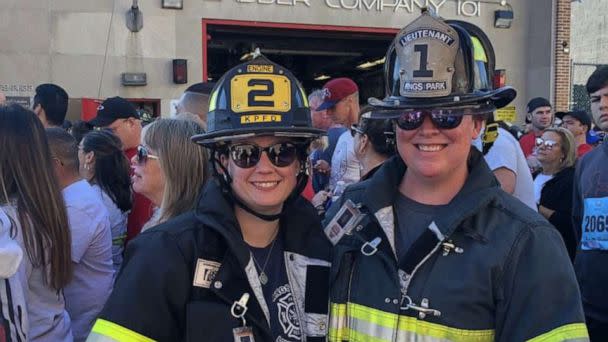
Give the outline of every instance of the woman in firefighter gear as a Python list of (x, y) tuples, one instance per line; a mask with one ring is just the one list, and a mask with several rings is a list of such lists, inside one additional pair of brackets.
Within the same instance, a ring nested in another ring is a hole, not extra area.
[(328, 324), (328, 286), (331, 245), (322, 232), (320, 220), (314, 208), (299, 195), (307, 180), (306, 151), (310, 142), (322, 133), (312, 127), (306, 97), (299, 83), (290, 71), (259, 56), (228, 71), (217, 84), (211, 94), (207, 133), (192, 137), (195, 142), (210, 149), (215, 178), (204, 187), (195, 211), (177, 217), (142, 234), (128, 245), (123, 268), (120, 272), (113, 292), (90, 335), (90, 341), (310, 341), (325, 341)]
[(448, 23), (425, 12), (398, 33), (387, 55), (387, 97), (383, 100), (371, 99), (373, 117), (394, 119), (398, 155), (385, 163), (371, 179), (348, 187), (339, 202), (328, 213), (324, 230), (334, 246), (331, 277), (329, 341), (588, 341), (577, 283), (563, 242), (554, 228), (538, 214), (502, 190), (478, 151), (471, 147), (471, 140), (479, 134), (485, 114), (508, 104), (516, 95), (512, 88), (491, 89), (486, 50), (492, 46), (457, 23)]

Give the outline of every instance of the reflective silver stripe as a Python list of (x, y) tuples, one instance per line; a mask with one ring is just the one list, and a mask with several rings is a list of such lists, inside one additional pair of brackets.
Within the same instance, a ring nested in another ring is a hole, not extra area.
[(346, 304), (339, 304), (331, 303), (330, 320), (330, 329), (338, 331), (346, 328), (346, 321), (347, 323), (346, 314)]
[(398, 331), (396, 342), (408, 342), (412, 341), (421, 342), (453, 342), (453, 340), (445, 338), (439, 338), (417, 334), (412, 332), (404, 331)]
[(304, 334), (308, 336), (325, 336), (327, 333), (328, 319), (327, 315), (305, 313), (305, 307), (306, 281), (306, 274), (308, 266), (317, 266), (330, 267), (331, 263), (323, 260), (311, 258), (291, 252), (284, 252), (284, 256), (288, 280), (290, 285), (296, 308)]
[(301, 319), (302, 326), (306, 335), (312, 337), (319, 337), (326, 336), (328, 332), (328, 315), (324, 314), (307, 313), (305, 312), (302, 321)]
[(439, 241), (441, 241), (445, 240), (445, 237), (440, 230), (434, 221), (433, 221), (429, 224), (428, 229), (430, 230), (434, 233)]
[(262, 286), (259, 280), (259, 275), (255, 266), (251, 252), (250, 253), (250, 259), (245, 269), (248, 281), (252, 288), (255, 296), (257, 300), (260, 305), (262, 310), (269, 325), (270, 325), (270, 316), (268, 306), (265, 300), (263, 293)]
[[(372, 340), (404, 342), (416, 341), (417, 342), (447, 342), (460, 341), (464, 342), (471, 341), (493, 341), (494, 337), (493, 331), (490, 330), (484, 333), (478, 335), (473, 332), (470, 336), (464, 335), (452, 334), (450, 331), (457, 329), (435, 325), (433, 334), (437, 334), (438, 330), (440, 335), (447, 335), (443, 337), (432, 336), (430, 331), (428, 335), (419, 331), (411, 331), (398, 329), (395, 327), (388, 327), (384, 326), (350, 316), (349, 321), (350, 329), (345, 333), (355, 340)], [(423, 322), (414, 326), (414, 329), (422, 329)], [(405, 318), (401, 315), (400, 319)]]
[(396, 252), (394, 230), (394, 215), (392, 206), (388, 206), (377, 211), (374, 214), (386, 236), (393, 252), (396, 257)]
[[(493, 341), (495, 333), (493, 329), (477, 330), (472, 330), (456, 328), (436, 323), (426, 322), (410, 316), (400, 315), (365, 306), (359, 304), (349, 303), (346, 311), (348, 328), (341, 332), (343, 336), (347, 336), (354, 341), (367, 340), (380, 341), (447, 341), (470, 342), (489, 342)], [(332, 304), (335, 313), (340, 307)], [(337, 335), (339, 334), (334, 330), (332, 325), (332, 334)]]
[(91, 332), (88, 337), (87, 336), (86, 342), (121, 342), (117, 340), (112, 338), (111, 337), (96, 333), (97, 332)]
[(356, 332), (364, 334), (375, 339), (379, 339), (387, 341), (393, 341), (394, 334), (397, 332), (395, 327), (385, 327), (371, 322), (355, 318), (350, 316), (349, 323), (350, 329)]

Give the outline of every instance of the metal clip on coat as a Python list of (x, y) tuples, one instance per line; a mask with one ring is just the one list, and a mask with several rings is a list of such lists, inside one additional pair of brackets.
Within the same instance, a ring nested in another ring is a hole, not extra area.
[(376, 237), (371, 241), (369, 241), (362, 245), (361, 249), (361, 253), (366, 256), (370, 256), (376, 253), (378, 245), (380, 244), (382, 240), (380, 237)]
[(442, 243), (443, 249), (443, 256), (447, 256), (453, 249), (455, 253), (462, 254), (464, 250), (463, 249), (463, 248), (457, 246), (450, 240), (446, 242), (444, 242)]
[(239, 300), (234, 302), (231, 308), (231, 315), (236, 318), (238, 319), (242, 319), (243, 325), (244, 326), (246, 326), (246, 321), (244, 317), (248, 309), (247, 304), (250, 297), (249, 293), (244, 293)]
[(399, 309), (406, 310), (410, 309), (418, 311), (418, 315), (420, 319), (424, 319), (428, 313), (429, 314), (436, 317), (441, 316), (441, 311), (429, 308), (429, 301), (427, 298), (423, 298), (420, 306), (414, 304), (409, 296), (406, 295), (403, 299), (407, 303)]

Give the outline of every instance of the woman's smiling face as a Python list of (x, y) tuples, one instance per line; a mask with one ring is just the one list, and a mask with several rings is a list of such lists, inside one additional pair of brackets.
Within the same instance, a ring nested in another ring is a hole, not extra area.
[(440, 129), (431, 121), (430, 117), (426, 116), (421, 126), (412, 130), (405, 130), (397, 127), (396, 131), (398, 151), (402, 159), (408, 167), (408, 172), (412, 172), (415, 176), (433, 179), (444, 179), (460, 175), (461, 171), (467, 173), (467, 161), (472, 140), (478, 136), (482, 126), (482, 121), (473, 119), (472, 115), (464, 115), (461, 122), (457, 127), (450, 129)]
[[(297, 184), (297, 176), (299, 168), (299, 162), (297, 158), (290, 164), (284, 167), (278, 167), (271, 162), (267, 153), (262, 151), (259, 162), (253, 166), (248, 168), (238, 167), (229, 155), (223, 155), (222, 162), (232, 179), (231, 186), (234, 194), (247, 206), (257, 212), (264, 214), (271, 215), (276, 214), (281, 212), (283, 204), (292, 192)], [(244, 140), (238, 142), (238, 144), (252, 144), (263, 148), (277, 144), (286, 141), (283, 139), (271, 136), (263, 136)]]

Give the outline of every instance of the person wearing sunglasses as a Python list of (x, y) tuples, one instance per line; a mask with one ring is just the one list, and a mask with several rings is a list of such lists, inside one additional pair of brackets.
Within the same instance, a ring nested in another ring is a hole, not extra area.
[[(193, 210), (173, 218), (141, 234), (127, 246), (125, 260), (114, 289), (90, 336), (90, 340), (119, 341), (137, 339), (143, 341), (324, 341), (328, 327), (328, 288), (331, 245), (322, 232), (320, 219), (312, 205), (299, 195), (307, 181), (307, 149), (311, 141), (319, 137), (323, 131), (312, 127), (308, 105), (303, 89), (290, 71), (260, 55), (229, 70), (217, 83), (212, 91), (206, 133), (194, 135), (192, 140), (210, 152), (214, 181), (207, 182)], [(164, 155), (145, 139), (148, 164), (163, 162)]]
[(510, 87), (493, 89), (489, 74), (493, 75), (494, 56), (491, 43), (479, 28), (470, 23), (444, 20), (425, 11), (398, 33), (386, 55), (385, 77), (387, 94), (383, 100), (370, 99), (371, 117), (394, 120), (397, 155), (386, 161), (372, 177), (365, 181), (347, 187), (339, 201), (330, 208), (324, 221), (326, 234), (333, 244), (330, 298), (330, 322), (329, 341), (461, 341), (588, 340), (576, 279), (563, 242), (557, 231), (536, 212), (503, 190), (483, 159), (483, 154), (471, 145), (488, 114), (512, 101), (517, 93)]
[(193, 209), (196, 203), (196, 199), (202, 187), (208, 179), (207, 151), (196, 146), (190, 140), (191, 136), (204, 132), (203, 128), (197, 122), (189, 120), (167, 119), (159, 119), (143, 128), (141, 144), (137, 148), (137, 153), (131, 160), (131, 165), (133, 169), (132, 184), (134, 192), (142, 194), (152, 202), (155, 208), (155, 213), (141, 229), (145, 230)]
[[(92, 127), (96, 129), (110, 129), (121, 141), (125, 156), (130, 160), (137, 154), (137, 147), (141, 140), (142, 128), (142, 121), (138, 112), (134, 105), (123, 97), (116, 96), (105, 99), (98, 107), (96, 117), (86, 122)], [(127, 234), (126, 243), (136, 236), (141, 230), (144, 224), (149, 220), (153, 213), (153, 206), (149, 199), (138, 193), (134, 193), (133, 198), (133, 205), (128, 217), (127, 224)]]
[(538, 210), (561, 234), (571, 260), (574, 261), (578, 242), (575, 236), (575, 231), (571, 220), (572, 216), (573, 187), (577, 146), (573, 135), (567, 128), (547, 128), (540, 137), (536, 139), (537, 157), (542, 166), (542, 171), (534, 178), (534, 190), (537, 197)]

